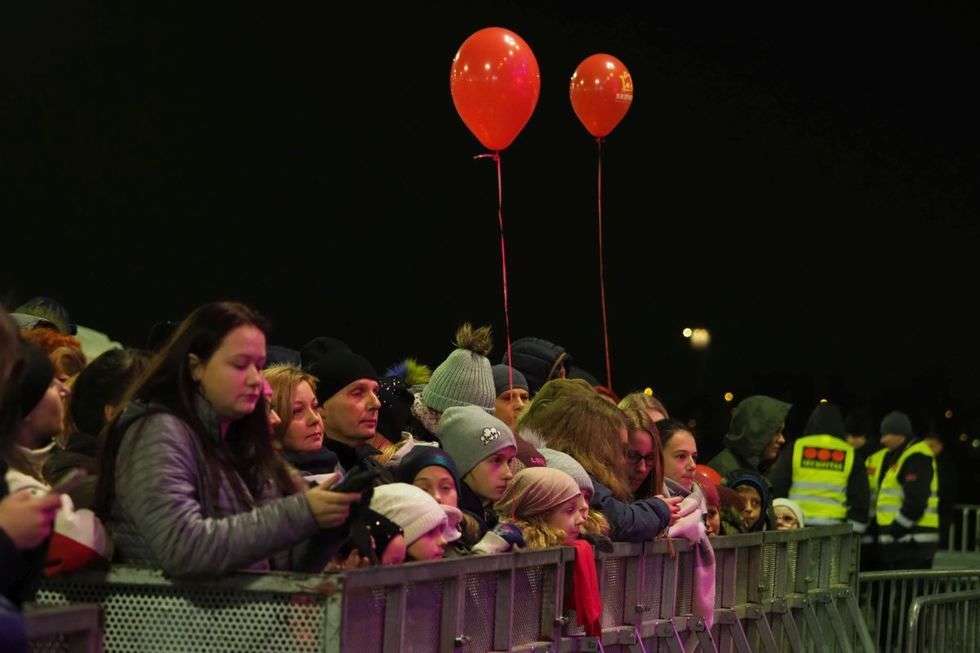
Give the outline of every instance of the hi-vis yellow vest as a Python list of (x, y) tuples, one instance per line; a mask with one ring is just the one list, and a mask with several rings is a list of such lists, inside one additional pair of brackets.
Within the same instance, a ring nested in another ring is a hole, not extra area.
[(882, 467), (886, 456), (888, 452), (888, 448), (882, 448), (867, 458), (866, 463), (865, 462), (870, 490), (870, 515), (876, 515), (877, 498), (882, 475)]
[(855, 455), (853, 447), (839, 438), (829, 435), (808, 435), (796, 440), (793, 451), (792, 483), (789, 498), (798, 503), (803, 510), (807, 525), (833, 524), (846, 521), (846, 491), (849, 477), (853, 468)]
[[(904, 495), (898, 474), (908, 457), (915, 454), (925, 455), (931, 460), (932, 470), (932, 479), (930, 485), (930, 493), (926, 510), (914, 525), (913, 530), (920, 532), (924, 529), (938, 530), (939, 525), (938, 508), (938, 474), (934, 454), (926, 443), (918, 442), (903, 451), (896, 464), (886, 470), (878, 471), (881, 481), (877, 496), (876, 519), (880, 527), (890, 525), (898, 515), (904, 499)], [(938, 541), (938, 533), (931, 540), (920, 536), (910, 538), (918, 541)], [(885, 541), (883, 537), (879, 541)]]

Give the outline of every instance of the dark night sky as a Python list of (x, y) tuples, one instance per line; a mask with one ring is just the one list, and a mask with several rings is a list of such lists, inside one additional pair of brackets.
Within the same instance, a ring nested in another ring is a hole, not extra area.
[[(447, 88), (450, 59), (466, 37), (481, 27), (501, 24), (528, 41), (542, 70), (542, 93), (534, 116), (503, 159), (514, 336), (539, 335), (563, 343), (589, 370), (601, 371), (595, 236), (594, 145), (569, 108), (567, 80), (581, 58), (598, 51), (616, 55), (631, 69), (636, 93), (631, 111), (608, 140), (605, 161), (609, 303), (617, 391), (652, 385), (683, 411), (721, 410), (720, 393), (766, 391), (795, 401), (804, 415), (818, 396), (879, 411), (898, 406), (914, 412), (920, 425), (954, 405), (957, 418), (939, 425), (955, 433), (976, 428), (979, 352), (972, 323), (980, 133), (976, 127), (976, 15), (891, 13), (871, 16), (714, 13), (697, 17), (635, 12), (630, 3), (553, 3), (530, 9), (515, 4), (419, 3), (391, 12), (369, 2), (347, 17), (278, 6), (156, 9), (137, 3), (66, 3), (6, 17), (0, 102), (5, 255), (0, 266), (0, 292), (12, 303), (43, 293), (65, 301), (77, 321), (141, 345), (151, 324), (215, 298), (232, 297), (254, 303), (274, 320), (274, 341), (295, 346), (321, 333), (342, 337), (383, 367), (408, 354), (436, 364), (446, 353), (455, 325), (465, 319), (502, 327), (493, 167), (471, 159), (481, 148), (456, 115)], [(694, 323), (711, 328), (715, 341), (706, 357), (690, 352), (679, 331)]]

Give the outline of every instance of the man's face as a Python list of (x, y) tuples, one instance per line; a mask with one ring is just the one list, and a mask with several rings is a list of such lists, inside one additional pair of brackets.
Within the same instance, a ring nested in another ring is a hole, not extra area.
[(866, 445), (867, 441), (867, 436), (863, 434), (848, 434), (846, 437), (846, 441), (853, 447), (856, 449), (861, 449)]
[(887, 448), (888, 450), (893, 451), (897, 449), (903, 445), (906, 439), (904, 435), (896, 434), (892, 434), (882, 434), (880, 441), (881, 445)]
[(503, 391), (495, 400), (495, 416), (506, 424), (513, 430), (515, 429), (517, 420), (530, 400), (527, 390), (520, 388), (511, 388)]
[(350, 446), (358, 446), (366, 443), (372, 439), (376, 432), (378, 413), (381, 403), (377, 395), (379, 386), (377, 382), (369, 379), (360, 379), (347, 385), (324, 402), (320, 408), (326, 436)]

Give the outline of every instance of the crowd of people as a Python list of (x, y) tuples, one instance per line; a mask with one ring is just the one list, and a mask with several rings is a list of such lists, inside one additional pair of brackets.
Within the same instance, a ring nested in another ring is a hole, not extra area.
[(112, 562), (153, 566), (174, 577), (211, 577), (239, 570), (327, 571), (570, 545), (577, 551), (573, 596), (577, 617), (587, 632), (597, 630), (602, 607), (595, 593), (593, 552), (617, 541), (640, 542), (669, 535), (692, 541), (699, 588), (696, 610), (710, 623), (714, 601), (713, 536), (849, 522), (868, 541), (864, 559), (881, 568), (928, 568), (938, 543), (938, 481), (934, 452), (916, 436), (906, 414), (891, 412), (881, 422), (881, 449), (864, 459), (848, 435), (840, 409), (829, 402), (816, 405), (801, 436), (788, 445), (784, 432), (790, 404), (762, 395), (747, 397), (734, 408), (722, 451), (704, 465), (699, 460), (699, 435), (648, 390), (623, 396), (583, 379), (565, 348), (540, 338), (521, 338), (512, 345), (511, 365), (491, 363), (491, 329), (464, 324), (456, 331), (455, 348), (434, 369), (407, 359), (380, 375), (372, 363), (338, 338), (318, 336), (299, 348), (269, 345), (267, 321), (251, 307), (222, 301), (201, 306), (157, 340), (155, 351), (113, 347), (87, 356), (62, 305), (40, 297), (8, 313), (0, 311), (0, 621), (4, 641), (23, 641), (18, 611), (39, 578)]

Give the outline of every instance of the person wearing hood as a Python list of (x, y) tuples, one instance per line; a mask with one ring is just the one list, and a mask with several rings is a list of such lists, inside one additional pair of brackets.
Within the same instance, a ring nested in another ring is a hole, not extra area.
[(738, 469), (749, 469), (764, 473), (777, 458), (785, 442), (783, 431), (785, 427), (785, 419), (792, 405), (764, 395), (755, 395), (747, 398), (738, 404), (733, 412), (729, 431), (724, 438), (725, 448), (709, 462), (708, 466), (716, 470), (720, 475), (725, 476)]
[(773, 529), (775, 521), (770, 490), (766, 479), (753, 470), (742, 469), (731, 472), (726, 479), (726, 485), (737, 492), (742, 498), (742, 514), (745, 532), (756, 532)]
[[(519, 370), (527, 380), (529, 393), (533, 397), (547, 381), (554, 379), (566, 378), (568, 369), (571, 364), (572, 360), (563, 347), (546, 340), (534, 337), (524, 337), (513, 342), (511, 348), (511, 364), (515, 370)], [(502, 365), (508, 363), (506, 351), (501, 360)]]
[(885, 416), (880, 427), (882, 449), (868, 458), (866, 465), (872, 496), (871, 502), (876, 522), (879, 560), (884, 569), (930, 569), (939, 542), (938, 477), (934, 453), (927, 443), (915, 437), (908, 415), (895, 411)]
[(786, 450), (770, 471), (769, 477), (774, 497), (791, 499), (801, 507), (810, 526), (849, 522), (857, 533), (863, 533), (867, 527), (870, 493), (866, 472), (858, 462), (854, 448), (846, 441), (845, 424), (838, 407), (829, 403), (821, 403), (813, 411), (804, 430), (804, 435), (796, 440), (792, 448)]

